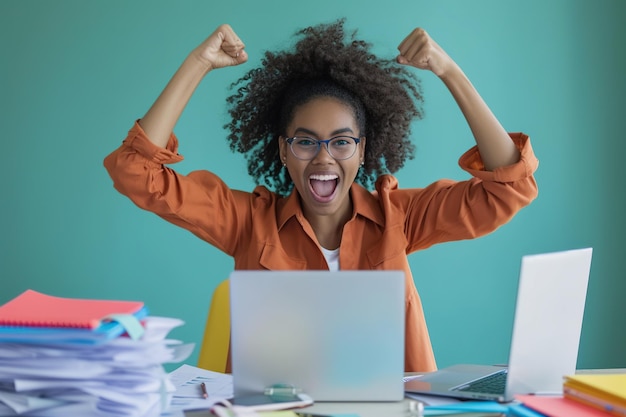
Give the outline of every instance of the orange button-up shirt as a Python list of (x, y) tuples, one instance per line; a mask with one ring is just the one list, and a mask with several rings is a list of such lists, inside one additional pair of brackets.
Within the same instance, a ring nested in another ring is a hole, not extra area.
[[(459, 160), (459, 165), (473, 176), (467, 181), (440, 180), (424, 188), (399, 189), (397, 180), (392, 175), (383, 175), (377, 180), (374, 192), (354, 183), (350, 193), (353, 205), (353, 215), (344, 227), (339, 252), (339, 262), (341, 270), (403, 270), (406, 276), (405, 371), (431, 371), (437, 368), (420, 299), (413, 280), (407, 257), (411, 253), (441, 242), (473, 238), (489, 233), (508, 221), (512, 216), (536, 197), (537, 189), (533, 174), (538, 165), (527, 136), (521, 133), (509, 135), (521, 151), (519, 163), (485, 172), (477, 147), (470, 149)], [(312, 228), (304, 216), (298, 194), (295, 190), (288, 197), (282, 197), (261, 186), (256, 187), (253, 192), (233, 190), (214, 174), (205, 170), (183, 175), (163, 165), (180, 161), (177, 138), (173, 133), (165, 149), (152, 144), (136, 122), (121, 146), (105, 158), (104, 164), (119, 192), (129, 197), (134, 203), (191, 232), (234, 258), (236, 269), (303, 270), (322, 270), (328, 267)]]

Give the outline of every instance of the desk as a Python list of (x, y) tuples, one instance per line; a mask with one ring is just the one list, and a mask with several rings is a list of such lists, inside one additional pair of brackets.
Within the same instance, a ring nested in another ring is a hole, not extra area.
[[(309, 407), (304, 408), (299, 411), (315, 414), (343, 414), (356, 414), (360, 417), (409, 417), (409, 402), (412, 400), (407, 399), (397, 402), (318, 402)], [(626, 368), (617, 368), (613, 369), (594, 369), (578, 370), (577, 373), (626, 373)], [(209, 411), (204, 410), (200, 411), (192, 411), (184, 413), (186, 417), (215, 417)], [(406, 375), (416, 375), (416, 373), (410, 373)]]
[[(406, 400), (395, 402), (319, 402), (300, 410), (293, 410), (314, 414), (356, 414), (360, 417), (409, 417), (408, 409), (410, 400)], [(215, 417), (210, 412), (204, 410), (200, 411), (191, 411), (185, 412), (185, 417)]]

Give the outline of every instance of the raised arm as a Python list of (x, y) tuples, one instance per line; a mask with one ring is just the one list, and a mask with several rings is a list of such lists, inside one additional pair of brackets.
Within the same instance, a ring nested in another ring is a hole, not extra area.
[(408, 65), (431, 71), (443, 81), (455, 99), (468, 123), (473, 134), (486, 169), (492, 170), (498, 167), (513, 164), (519, 160), (519, 152), (505, 130), (458, 65), (446, 53), (423, 29), (417, 28), (403, 40), (399, 47), (400, 54), (396, 60), (401, 64)]
[(220, 26), (201, 44), (190, 53), (149, 110), (139, 122), (149, 139), (158, 146), (165, 147), (173, 129), (193, 93), (204, 77), (211, 70), (228, 66), (238, 65), (247, 61), (248, 57), (244, 49), (244, 44), (229, 25), (224, 24)]

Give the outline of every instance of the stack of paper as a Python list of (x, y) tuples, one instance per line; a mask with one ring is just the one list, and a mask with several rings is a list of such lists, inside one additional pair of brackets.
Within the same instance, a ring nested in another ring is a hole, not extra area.
[(563, 389), (564, 397), (573, 401), (593, 407), (618, 416), (626, 416), (626, 373), (607, 373), (605, 374), (580, 374), (566, 377), (564, 382)]
[(162, 364), (184, 361), (191, 353), (194, 345), (167, 339), (168, 332), (184, 323), (177, 319), (148, 316), (146, 307), (140, 302), (78, 299), (54, 297), (29, 290), (0, 307), (0, 416), (141, 416), (159, 416), (167, 407), (174, 389)]

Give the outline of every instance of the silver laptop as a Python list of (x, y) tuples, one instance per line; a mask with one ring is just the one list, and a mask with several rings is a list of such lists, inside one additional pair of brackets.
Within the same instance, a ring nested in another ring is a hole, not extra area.
[(315, 401), (400, 401), (404, 398), (403, 376), (404, 372), (405, 288), (404, 273), (400, 271), (234, 271), (230, 277), (231, 337), (232, 371), (235, 397), (258, 394), (276, 386), (288, 386), (307, 394)]
[(516, 394), (527, 394), (558, 393), (562, 392), (563, 376), (575, 373), (592, 253), (591, 247), (567, 251), (525, 256), (522, 258), (508, 366), (456, 365), (407, 381), (405, 385), (406, 393), (438, 395), (459, 398), (510, 401)]

